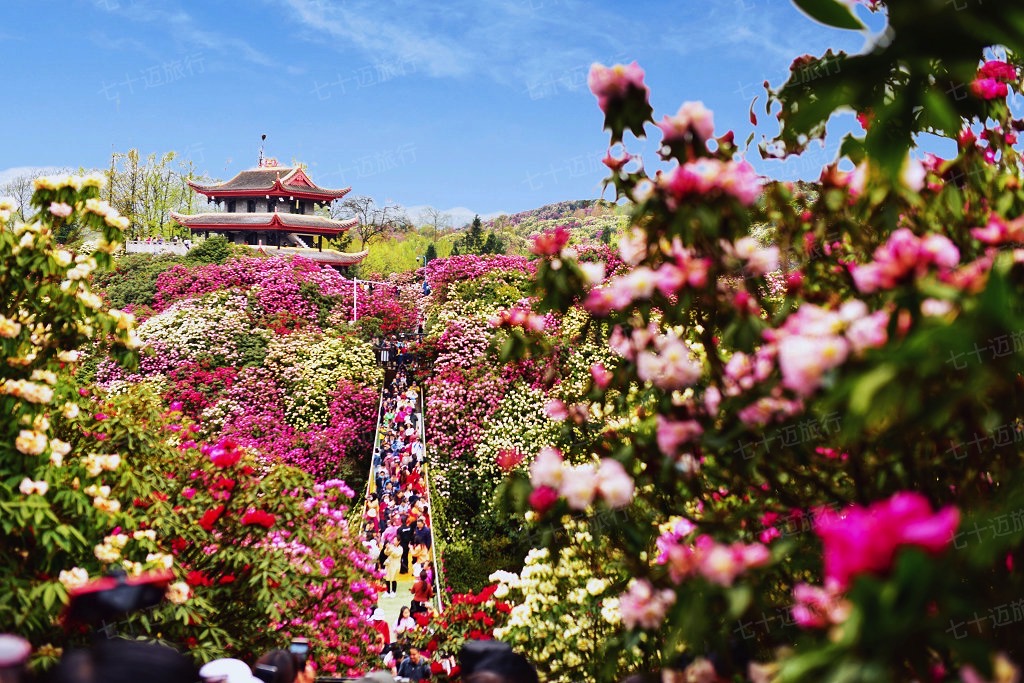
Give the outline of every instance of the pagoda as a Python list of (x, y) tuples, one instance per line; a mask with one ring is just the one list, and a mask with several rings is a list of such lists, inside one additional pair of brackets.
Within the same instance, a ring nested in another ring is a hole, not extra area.
[(263, 252), (293, 253), (338, 268), (359, 264), (369, 252), (348, 253), (323, 248), (323, 237), (338, 237), (358, 223), (357, 219), (338, 221), (313, 213), (316, 208), (326, 206), (348, 194), (351, 188), (329, 189), (317, 186), (300, 166), (282, 167), (273, 158), (261, 158), (257, 168), (242, 171), (226, 182), (205, 185), (189, 181), (190, 187), (219, 207), (221, 211), (184, 215), (171, 211), (172, 218), (195, 234), (221, 234), (234, 244), (247, 244)]

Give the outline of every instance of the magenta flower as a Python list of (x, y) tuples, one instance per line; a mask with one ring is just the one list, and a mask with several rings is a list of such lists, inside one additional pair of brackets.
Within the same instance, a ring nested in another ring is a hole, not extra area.
[(846, 588), (857, 575), (865, 573), (882, 574), (891, 567), (897, 551), (903, 546), (916, 546), (934, 554), (942, 551), (952, 542), (954, 533), (959, 523), (959, 511), (953, 507), (947, 507), (933, 514), (926, 497), (914, 492), (902, 492), (868, 507), (852, 506), (838, 514), (825, 510), (818, 512), (815, 521), (815, 531), (823, 539), (825, 574), (827, 579), (834, 580), (839, 587)]
[(528, 500), (531, 507), (537, 512), (542, 515), (556, 503), (559, 497), (558, 490), (547, 486), (541, 486), (533, 490), (530, 494)]
[(1005, 98), (1008, 94), (1008, 88), (1007, 83), (990, 78), (980, 78), (973, 81), (970, 85), (971, 91), (978, 97), (985, 100), (991, 100), (999, 98)]
[(1017, 78), (1017, 71), (1016, 67), (1006, 62), (997, 60), (989, 60), (978, 69), (978, 78), (987, 78), (999, 81), (1008, 82), (1014, 82)]

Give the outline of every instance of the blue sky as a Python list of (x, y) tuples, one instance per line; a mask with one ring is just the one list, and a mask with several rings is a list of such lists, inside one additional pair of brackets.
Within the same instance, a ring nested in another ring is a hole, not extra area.
[[(600, 112), (585, 83), (589, 64), (638, 60), (645, 69), (657, 116), (674, 113), (684, 100), (701, 100), (715, 112), (717, 132), (732, 128), (742, 142), (751, 131), (747, 109), (765, 79), (780, 84), (793, 57), (834, 47), (860, 51), (866, 36), (824, 28), (799, 13), (788, 0), (653, 0), (646, 2), (555, 0), (454, 0), (436, 3), (395, 0), (1, 0), (0, 51), (9, 103), (0, 110), (0, 180), (23, 167), (105, 167), (112, 151), (177, 152), (214, 177), (225, 178), (256, 163), (260, 134), (267, 134), (266, 152), (284, 162), (305, 161), (317, 182), (413, 207), (464, 208), (483, 214), (526, 210), (559, 200), (599, 197), (607, 139)], [(761, 172), (776, 177), (815, 177), (832, 150), (811, 150), (805, 159), (783, 164), (760, 162), (754, 149), (748, 157)], [(629, 145), (653, 158), (653, 143)], [(757, 139), (773, 130), (763, 116)]]

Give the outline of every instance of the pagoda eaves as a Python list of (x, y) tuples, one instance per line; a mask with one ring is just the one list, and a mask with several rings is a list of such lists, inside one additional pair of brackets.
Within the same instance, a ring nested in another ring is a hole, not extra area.
[(323, 188), (316, 185), (300, 167), (281, 167), (271, 166), (241, 171), (231, 179), (222, 183), (207, 185), (187, 181), (192, 189), (211, 198), (248, 197), (268, 196), (306, 199), (326, 203), (343, 197), (351, 191), (350, 187), (337, 189)]
[(170, 216), (179, 223), (195, 231), (277, 231), (332, 236), (336, 236), (359, 224), (357, 219), (338, 221), (320, 216), (280, 212), (268, 213), (237, 213), (217, 212), (186, 215), (171, 211)]

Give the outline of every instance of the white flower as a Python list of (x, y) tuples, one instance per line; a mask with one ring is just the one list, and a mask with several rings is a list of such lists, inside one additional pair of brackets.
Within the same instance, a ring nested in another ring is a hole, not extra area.
[(0, 314), (0, 338), (11, 338), (15, 337), (20, 333), (22, 328), (21, 324)]
[(69, 591), (82, 586), (89, 582), (89, 577), (88, 572), (84, 569), (79, 567), (75, 567), (70, 570), (62, 570), (59, 574), (59, 581)]
[(563, 476), (561, 485), (558, 493), (565, 498), (570, 507), (576, 510), (585, 510), (593, 502), (598, 481), (596, 472), (593, 464), (589, 463), (575, 466)]
[(530, 468), (531, 485), (535, 488), (546, 486), (558, 489), (561, 485), (563, 476), (563, 460), (559, 450), (551, 447), (544, 447), (539, 452)]
[(166, 592), (167, 599), (172, 603), (178, 605), (184, 604), (191, 596), (191, 590), (187, 583), (178, 581), (169, 585)]
[(15, 445), (17, 450), (26, 455), (39, 455), (43, 453), (47, 446), (47, 440), (45, 435), (31, 430), (20, 430), (19, 436), (16, 438)]
[(636, 265), (640, 263), (646, 254), (647, 248), (646, 233), (641, 229), (637, 227), (633, 227), (628, 235), (620, 239), (619, 246), (620, 255), (623, 261), (631, 265)]

